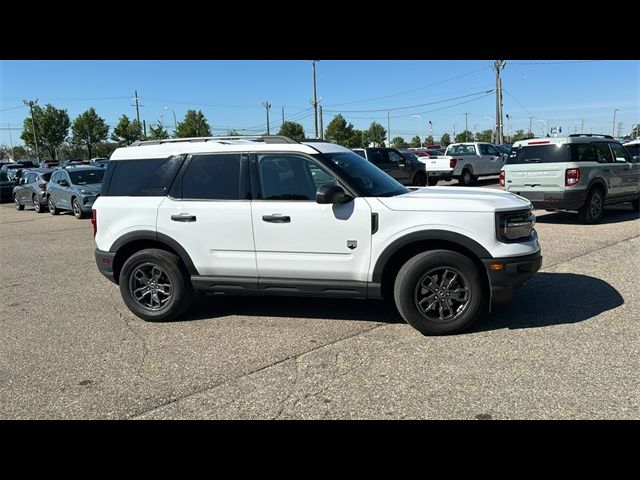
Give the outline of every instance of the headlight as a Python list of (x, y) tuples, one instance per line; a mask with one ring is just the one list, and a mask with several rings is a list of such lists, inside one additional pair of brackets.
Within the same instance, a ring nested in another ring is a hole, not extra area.
[(535, 224), (535, 216), (530, 209), (525, 211), (509, 212), (501, 212), (496, 214), (496, 232), (498, 240), (505, 242), (512, 242), (529, 238), (533, 231)]

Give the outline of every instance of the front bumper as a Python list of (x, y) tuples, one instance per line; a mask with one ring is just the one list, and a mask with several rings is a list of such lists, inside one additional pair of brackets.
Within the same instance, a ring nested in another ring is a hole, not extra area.
[[(482, 259), (488, 274), (491, 291), (491, 303), (503, 303), (509, 301), (513, 295), (513, 291), (533, 276), (541, 268), (542, 262), (541, 251), (535, 253), (521, 256), (501, 258)], [(500, 264), (504, 267), (499, 270), (494, 270), (488, 267), (496, 264)]]
[(569, 190), (557, 192), (524, 191), (520, 192), (512, 188), (509, 191), (528, 199), (535, 208), (544, 209), (556, 209), (577, 210), (583, 206), (586, 200), (587, 190)]
[(81, 202), (81, 208), (84, 214), (85, 213), (91, 213), (93, 204), (97, 198), (97, 196), (81, 196), (83, 197), (79, 197)]
[(95, 253), (95, 258), (98, 269), (102, 274), (112, 282), (117, 283), (114, 275), (113, 268), (113, 261), (116, 254), (112, 252), (102, 251), (96, 248)]

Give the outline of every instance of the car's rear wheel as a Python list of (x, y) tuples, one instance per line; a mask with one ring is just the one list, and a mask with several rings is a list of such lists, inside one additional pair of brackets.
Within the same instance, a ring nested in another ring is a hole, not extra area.
[(438, 183), (438, 177), (433, 176), (429, 176), (428, 179), (428, 185), (431, 186), (436, 186)]
[(72, 209), (74, 216), (78, 219), (82, 219), (84, 216), (83, 212), (80, 205), (79, 201), (77, 197), (76, 197), (72, 199)]
[(413, 180), (413, 186), (426, 186), (427, 184), (427, 178), (426, 174), (422, 172), (418, 172), (415, 176)]
[(24, 205), (21, 204), (19, 198), (18, 200), (17, 196), (14, 196), (14, 201), (16, 210), (24, 210)]
[(600, 222), (604, 214), (604, 196), (601, 189), (596, 187), (590, 191), (584, 204), (578, 211), (579, 220), (584, 224), (595, 224)]
[(48, 206), (49, 212), (53, 215), (57, 215), (61, 212), (60, 211), (55, 205), (52, 199), (49, 195), (48, 200)]
[(147, 321), (170, 321), (179, 316), (190, 304), (194, 294), (187, 271), (177, 255), (159, 249), (145, 249), (134, 254), (125, 261), (119, 276), (119, 285), (123, 299), (128, 308), (137, 316)]
[(34, 194), (32, 198), (32, 202), (36, 213), (43, 213), (44, 209), (37, 196), (37, 195)]
[(459, 332), (469, 327), (477, 318), (482, 311), (486, 302), (484, 287), (480, 270), (471, 259), (459, 253), (447, 250), (434, 250), (421, 253), (408, 260), (398, 273), (394, 287), (394, 299), (399, 312), (408, 323), (425, 335), (438, 335)]
[(459, 178), (459, 183), (464, 186), (468, 186), (472, 185), (474, 181), (474, 177), (471, 172), (470, 170), (465, 168), (462, 172), (461, 176)]

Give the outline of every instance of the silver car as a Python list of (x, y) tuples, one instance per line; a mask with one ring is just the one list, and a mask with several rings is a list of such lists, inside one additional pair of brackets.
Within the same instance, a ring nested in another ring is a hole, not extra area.
[(500, 185), (506, 190), (522, 196), (531, 201), (535, 208), (541, 208), (549, 210), (577, 210), (580, 220), (585, 224), (598, 223), (602, 218), (605, 205), (631, 201), (635, 212), (640, 211), (640, 164), (637, 157), (633, 157), (621, 144), (608, 135), (577, 134), (566, 137), (529, 139), (515, 142), (505, 165), (500, 173)]

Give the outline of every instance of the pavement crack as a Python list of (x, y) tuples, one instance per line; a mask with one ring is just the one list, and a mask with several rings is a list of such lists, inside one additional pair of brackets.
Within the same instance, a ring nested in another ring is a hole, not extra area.
[(279, 410), (276, 414), (272, 419), (273, 420), (279, 419), (283, 412), (286, 407), (287, 402), (293, 395), (296, 389), (298, 383), (299, 375), (299, 368), (298, 357), (294, 357), (293, 359), (295, 367), (295, 373), (293, 381), (289, 388), (286, 396), (280, 404)]
[(119, 311), (116, 305), (112, 305), (116, 313), (123, 322), (126, 328), (140, 343), (143, 351), (141, 360), (137, 369), (135, 375), (146, 380), (150, 380), (141, 373), (143, 367), (147, 357), (149, 353), (149, 348), (148, 348), (144, 339), (130, 324), (128, 318)]

